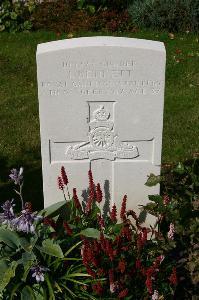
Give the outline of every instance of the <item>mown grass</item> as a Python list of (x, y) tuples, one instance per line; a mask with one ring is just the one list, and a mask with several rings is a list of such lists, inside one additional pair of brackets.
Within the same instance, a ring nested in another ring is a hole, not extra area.
[[(41, 162), (38, 109), (35, 54), (37, 44), (43, 42), (59, 39), (66, 38), (66, 33), (59, 36), (52, 32), (31, 32), (14, 34), (0, 33), (0, 122), (0, 196), (7, 196), (7, 187), (6, 183), (9, 170), (13, 165), (18, 167), (22, 165), (26, 167), (26, 178), (25, 193), (28, 197), (28, 200), (41, 201), (42, 197), (41, 186)], [(162, 32), (140, 31), (136, 33), (126, 34), (120, 34), (124, 36), (164, 41), (167, 52), (166, 85), (165, 98), (164, 123), (162, 161), (165, 163), (175, 162), (192, 157), (192, 153), (199, 151), (199, 41), (196, 35), (188, 33), (180, 33), (175, 35), (172, 40), (167, 33)], [(74, 36), (88, 36), (99, 35), (99, 33), (83, 33)]]

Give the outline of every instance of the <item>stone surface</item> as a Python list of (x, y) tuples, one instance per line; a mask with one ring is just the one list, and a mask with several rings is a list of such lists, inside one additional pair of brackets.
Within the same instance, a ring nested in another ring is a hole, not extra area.
[(57, 177), (60, 172), (60, 166), (65, 166), (69, 179), (70, 188), (76, 187), (79, 195), (85, 197), (88, 184), (87, 174), (90, 167), (92, 169), (95, 182), (101, 184), (106, 201), (111, 203), (115, 202), (119, 208), (124, 194), (128, 195), (128, 207), (138, 210), (138, 204), (145, 204), (148, 200), (147, 194), (159, 193), (159, 187), (149, 188), (144, 185), (150, 173), (159, 174), (160, 170), (161, 156), (165, 71), (165, 49), (162, 43), (154, 41), (115, 37), (91, 37), (57, 41), (38, 45), (37, 58), (38, 85), (43, 173), (44, 205), (47, 206), (56, 202), (63, 200), (63, 195), (57, 187)]

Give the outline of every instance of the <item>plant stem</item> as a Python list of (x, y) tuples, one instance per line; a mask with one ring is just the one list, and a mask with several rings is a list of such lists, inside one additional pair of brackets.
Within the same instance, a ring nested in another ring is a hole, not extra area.
[(68, 185), (67, 186), (67, 191), (69, 199), (70, 201), (70, 195)]
[(66, 196), (64, 190), (65, 189), (62, 189), (65, 201), (67, 201)]
[(19, 185), (20, 189), (19, 191), (19, 195), (21, 200), (22, 210), (24, 209), (24, 203), (22, 193), (23, 183)]

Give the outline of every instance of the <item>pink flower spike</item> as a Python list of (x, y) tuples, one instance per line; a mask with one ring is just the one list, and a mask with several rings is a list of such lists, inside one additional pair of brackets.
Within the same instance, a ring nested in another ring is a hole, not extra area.
[(69, 181), (68, 182), (68, 178), (64, 167), (63, 165), (61, 168), (61, 177), (64, 184), (65, 185), (67, 185)]
[(99, 203), (101, 203), (103, 195), (102, 194), (101, 188), (99, 183), (98, 182), (96, 189), (96, 201)]
[(173, 223), (170, 223), (170, 226), (168, 234), (167, 234), (169, 239), (174, 240), (175, 228)]
[(111, 214), (110, 212), (110, 217), (112, 222), (117, 222), (117, 209), (115, 203), (114, 204), (112, 207)]
[(58, 184), (58, 188), (61, 190), (65, 189), (64, 188), (64, 185), (61, 177), (59, 175), (57, 179)]
[(126, 194), (123, 198), (121, 209), (120, 215), (121, 219), (124, 219), (125, 218), (126, 210), (127, 195)]
[(166, 206), (170, 203), (170, 199), (168, 195), (164, 195), (163, 198), (163, 202), (164, 206)]
[(75, 205), (75, 206), (77, 209), (81, 209), (81, 205), (77, 195), (76, 188), (73, 188), (73, 198)]

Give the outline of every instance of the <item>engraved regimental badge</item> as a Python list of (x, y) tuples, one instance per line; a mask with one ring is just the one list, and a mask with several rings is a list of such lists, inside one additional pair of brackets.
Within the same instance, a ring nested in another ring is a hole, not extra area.
[(66, 152), (66, 156), (68, 160), (79, 160), (88, 159), (90, 160), (105, 159), (113, 161), (117, 158), (126, 159), (132, 159), (139, 156), (138, 150), (136, 146), (131, 145), (127, 142), (119, 142), (118, 136), (114, 132), (114, 123), (110, 119), (110, 112), (105, 109), (104, 106), (100, 106), (98, 109), (93, 112), (93, 120), (89, 122), (88, 142), (84, 142), (71, 146), (67, 146)]

